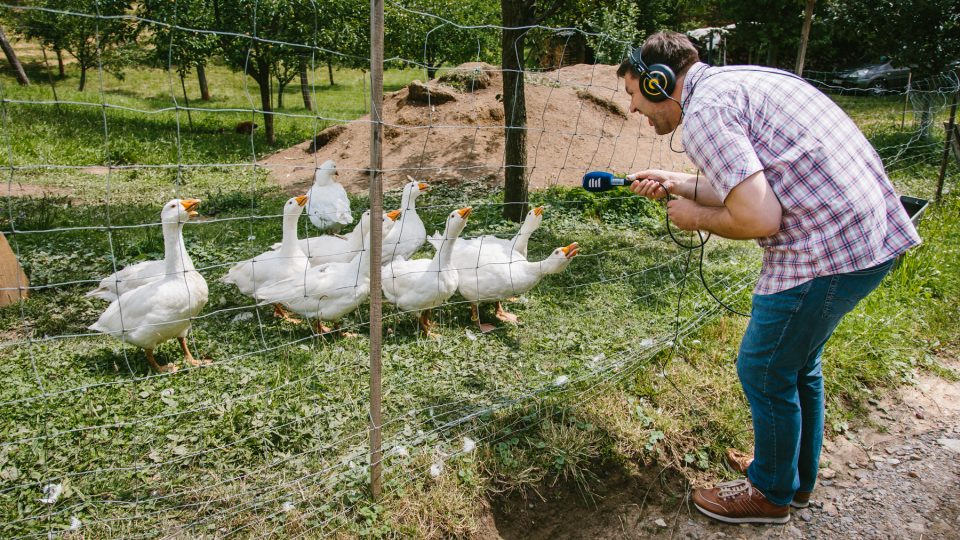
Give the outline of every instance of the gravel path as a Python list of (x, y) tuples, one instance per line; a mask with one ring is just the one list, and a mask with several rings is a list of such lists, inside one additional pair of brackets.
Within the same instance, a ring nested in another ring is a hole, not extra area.
[(749, 539), (765, 538), (854, 539), (960, 539), (960, 414), (960, 382), (952, 382), (930, 375), (921, 375), (916, 386), (905, 387), (893, 398), (869, 401), (869, 413), (861, 427), (825, 441), (819, 484), (808, 509), (794, 511), (790, 522), (782, 526), (725, 525), (706, 518), (679, 496), (671, 500), (668, 495), (640, 505), (650, 483), (613, 476), (596, 507), (587, 507), (573, 494), (545, 502), (534, 501), (507, 516), (501, 511), (497, 517), (497, 529), (501, 538), (606, 538)]

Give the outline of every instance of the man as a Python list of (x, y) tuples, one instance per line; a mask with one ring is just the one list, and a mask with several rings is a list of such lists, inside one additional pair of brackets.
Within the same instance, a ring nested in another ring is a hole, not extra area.
[(692, 498), (697, 509), (713, 518), (731, 523), (782, 523), (789, 520), (789, 506), (806, 507), (816, 480), (823, 433), (824, 400), (821, 355), (824, 345), (844, 315), (881, 282), (897, 256), (921, 241), (886, 176), (879, 156), (848, 116), (829, 98), (799, 78), (785, 72), (752, 66), (714, 68), (698, 62), (697, 51), (682, 33), (663, 32), (652, 35), (617, 70), (631, 99), (630, 111), (642, 114), (661, 136), (672, 132), (683, 122), (682, 147), (702, 175), (648, 169), (631, 175), (631, 191), (655, 200), (668, 193), (678, 197), (667, 204), (668, 215), (677, 227), (687, 230), (705, 230), (732, 239), (756, 239), (764, 249), (762, 273), (753, 293), (751, 318), (737, 357), (737, 372), (751, 409), (755, 439), (754, 457), (730, 455), (734, 467), (746, 473), (747, 478), (695, 491)]

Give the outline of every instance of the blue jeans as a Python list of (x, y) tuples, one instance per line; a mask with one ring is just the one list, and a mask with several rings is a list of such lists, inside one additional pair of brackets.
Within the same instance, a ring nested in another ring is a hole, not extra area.
[(742, 341), (737, 361), (737, 372), (751, 409), (754, 433), (754, 459), (747, 472), (748, 478), (773, 504), (788, 505), (797, 491), (812, 492), (816, 481), (824, 427), (824, 397), (821, 355), (825, 344), (843, 317), (879, 285), (895, 261), (891, 260), (874, 267), (854, 272), (820, 277), (790, 289), (773, 294), (753, 296), (751, 319)]

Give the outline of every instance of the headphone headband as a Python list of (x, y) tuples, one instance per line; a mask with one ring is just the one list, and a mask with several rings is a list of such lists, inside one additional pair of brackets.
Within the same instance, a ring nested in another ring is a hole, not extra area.
[(630, 50), (629, 61), (640, 76), (640, 91), (644, 97), (653, 102), (660, 102), (669, 98), (676, 86), (676, 77), (672, 69), (664, 64), (656, 64), (649, 66), (642, 60), (642, 49), (638, 47)]

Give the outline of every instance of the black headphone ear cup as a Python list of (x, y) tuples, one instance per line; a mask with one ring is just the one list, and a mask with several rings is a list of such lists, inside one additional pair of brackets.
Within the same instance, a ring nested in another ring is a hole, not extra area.
[(640, 85), (642, 94), (649, 100), (653, 102), (660, 102), (666, 100), (670, 94), (672, 94), (676, 85), (676, 79), (672, 70), (669, 66), (662, 64), (651, 65), (645, 73)]

